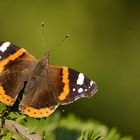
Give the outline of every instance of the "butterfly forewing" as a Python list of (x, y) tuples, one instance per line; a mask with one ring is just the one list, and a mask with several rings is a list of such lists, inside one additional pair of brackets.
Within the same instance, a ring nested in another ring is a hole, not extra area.
[(97, 89), (97, 87), (94, 81), (92, 81), (88, 78), (84, 74), (74, 70), (67, 67), (61, 67), (62, 71), (61, 74), (62, 80), (60, 81), (62, 81), (64, 85), (63, 87), (63, 91), (60, 93), (59, 94), (58, 98), (61, 105), (69, 104), (70, 103), (82, 97), (90, 97), (96, 93)]
[(33, 56), (26, 52), (26, 50), (22, 48), (17, 47), (9, 42), (0, 42), (0, 102), (4, 103), (11, 106), (15, 101), (17, 97), (24, 85), (24, 82), (27, 80), (28, 76), (29, 75), (32, 68), (32, 65), (34, 65), (35, 59)]

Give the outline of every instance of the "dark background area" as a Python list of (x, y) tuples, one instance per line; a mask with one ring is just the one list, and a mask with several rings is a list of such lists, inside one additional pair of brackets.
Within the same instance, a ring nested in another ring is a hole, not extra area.
[[(124, 135), (133, 135), (135, 138), (140, 139), (140, 132), (139, 134), (140, 126), (140, 85), (140, 0), (134, 0), (133, 1), (127, 0), (71, 0), (72, 1), (64, 0), (27, 0), (22, 1), (20, 0), (0, 0), (0, 40), (6, 40), (25, 48), (34, 55), (39, 58), (48, 51), (55, 48), (60, 41), (64, 39), (65, 36), (68, 32), (71, 36), (57, 49), (51, 53), (51, 63), (68, 66), (82, 72), (87, 75), (97, 83), (99, 91), (92, 99), (82, 99), (70, 105), (61, 107), (59, 109), (64, 116), (68, 113), (73, 113), (77, 116), (85, 120), (88, 119), (95, 119), (111, 127), (117, 127)], [(44, 30), (42, 32), (41, 24), (42, 20), (45, 24)], [(46, 43), (45, 48), (43, 39), (43, 37)]]

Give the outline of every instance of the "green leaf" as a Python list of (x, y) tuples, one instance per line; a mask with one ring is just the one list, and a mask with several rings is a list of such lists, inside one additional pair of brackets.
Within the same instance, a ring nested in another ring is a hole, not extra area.
[(12, 132), (7, 132), (9, 133), (5, 133), (7, 134), (0, 139), (2, 140), (12, 140)]
[(97, 133), (96, 131), (92, 130), (88, 130), (86, 131), (82, 131), (81, 136), (76, 140), (99, 140), (101, 137), (101, 133), (99, 132)]
[(5, 105), (1, 103), (0, 104), (0, 113), (2, 113), (2, 111), (6, 110), (6, 105)]

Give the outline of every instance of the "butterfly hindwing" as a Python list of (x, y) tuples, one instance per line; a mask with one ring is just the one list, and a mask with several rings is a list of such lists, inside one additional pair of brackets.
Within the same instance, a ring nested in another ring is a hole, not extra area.
[[(45, 57), (39, 61), (33, 71), (28, 80), (24, 93), (23, 99), (20, 104), (20, 109), (21, 111), (29, 116), (33, 117), (37, 117), (37, 118), (41, 117), (45, 117), (50, 115), (56, 109), (59, 104), (56, 98), (56, 92), (52, 82), (52, 79), (54, 80), (53, 82), (56, 82), (56, 79), (59, 78), (54, 76), (58, 76), (58, 75), (54, 73), (55, 74), (51, 75), (52, 71), (52, 69), (49, 69), (47, 63), (47, 58), (46, 60)], [(59, 73), (59, 71), (54, 71), (57, 73)], [(53, 77), (51, 77), (52, 75)]]

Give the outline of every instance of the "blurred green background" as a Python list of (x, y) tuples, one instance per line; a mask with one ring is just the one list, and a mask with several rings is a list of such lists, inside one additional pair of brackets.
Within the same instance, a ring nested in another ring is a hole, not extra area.
[[(0, 40), (7, 40), (25, 48), (38, 58), (45, 54), (48, 51), (55, 48), (68, 32), (70, 34), (70, 38), (66, 41), (57, 49), (51, 53), (51, 63), (68, 66), (84, 73), (97, 82), (99, 91), (92, 99), (82, 99), (70, 105), (60, 107), (59, 109), (63, 116), (71, 112), (83, 119), (93, 118), (111, 127), (116, 127), (124, 134), (133, 135), (135, 138), (140, 139), (140, 62), (140, 0), (71, 0), (28, 0), (0, 0)], [(45, 24), (44, 30), (42, 32), (41, 24), (42, 20)], [(46, 43), (46, 47), (43, 47), (43, 36)]]

